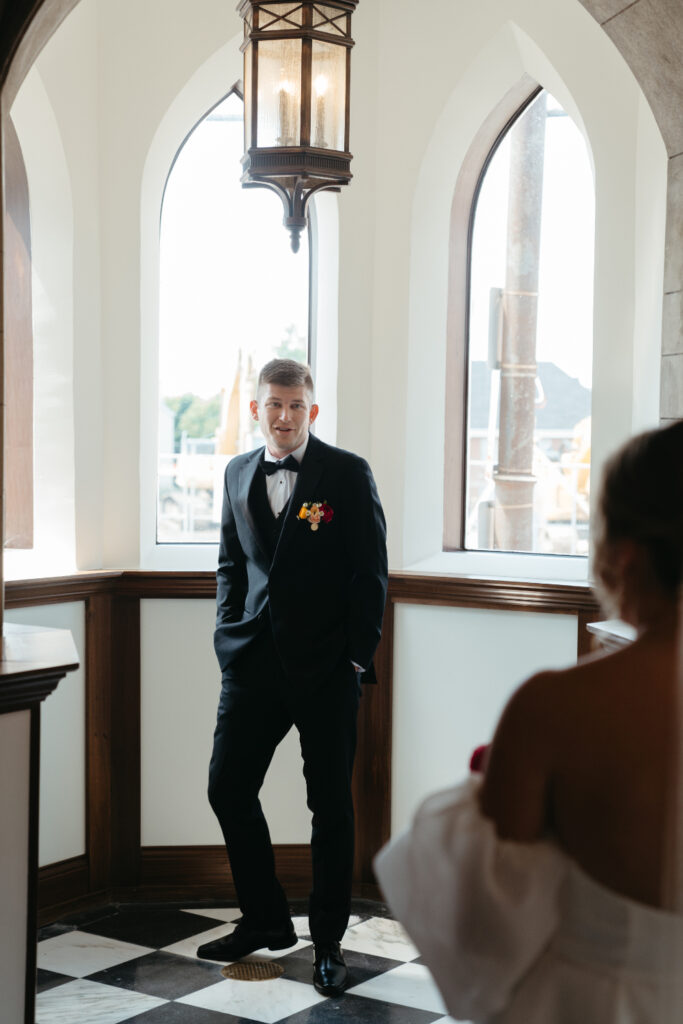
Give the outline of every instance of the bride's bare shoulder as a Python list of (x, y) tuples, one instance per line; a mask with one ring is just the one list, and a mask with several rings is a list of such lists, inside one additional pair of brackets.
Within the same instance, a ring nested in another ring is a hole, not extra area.
[(555, 727), (564, 733), (569, 722), (589, 717), (594, 710), (602, 707), (639, 706), (642, 700), (650, 699), (655, 688), (664, 702), (676, 679), (677, 665), (677, 650), (674, 636), (645, 636), (618, 650), (593, 654), (566, 668), (543, 671), (529, 678), (512, 696), (500, 723), (501, 730), (521, 735), (529, 723), (537, 723), (538, 729), (534, 733), (540, 746), (546, 744), (552, 746)]
[(507, 747), (516, 747), (520, 744), (552, 748), (554, 725), (563, 726), (569, 716), (583, 712), (610, 687), (623, 685), (625, 679), (635, 676), (635, 670), (631, 665), (634, 653), (626, 648), (612, 652), (600, 652), (587, 656), (575, 665), (564, 668), (544, 670), (533, 675), (520, 685), (511, 696), (503, 712), (496, 733), (496, 739)]

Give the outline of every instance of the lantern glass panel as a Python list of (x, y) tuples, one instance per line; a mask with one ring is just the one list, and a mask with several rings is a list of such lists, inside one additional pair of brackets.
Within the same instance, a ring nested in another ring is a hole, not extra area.
[(301, 39), (279, 39), (275, 40), (260, 40), (258, 47), (258, 122), (256, 143), (258, 147), (299, 146), (300, 142), (301, 72), (302, 44)]
[(346, 12), (337, 8), (322, 4), (316, 4), (313, 9), (313, 27), (331, 34), (336, 33), (343, 35), (347, 35), (347, 22), (348, 16)]
[(302, 26), (302, 14), (303, 8), (301, 3), (291, 2), (293, 3), (276, 4), (260, 7), (259, 12), (259, 30), (264, 31), (280, 31), (284, 29)]
[(311, 142), (314, 147), (345, 151), (345, 116), (347, 51), (345, 47), (314, 40), (312, 47), (311, 131)]
[(252, 46), (250, 43), (244, 51), (244, 148), (246, 153), (251, 146), (252, 92)]

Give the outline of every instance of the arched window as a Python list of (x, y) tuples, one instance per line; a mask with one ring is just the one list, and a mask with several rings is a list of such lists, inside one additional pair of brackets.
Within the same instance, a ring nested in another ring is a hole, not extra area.
[(475, 189), (469, 219), (465, 317), (466, 353), (461, 365), (467, 385), (459, 519), (455, 544), (453, 525), (445, 524), (446, 547), (577, 555), (588, 553), (593, 301), (594, 185), (586, 142), (576, 125), (547, 90), (536, 89), (505, 127), (486, 156)]
[(243, 141), (243, 101), (234, 89), (197, 124), (178, 152), (167, 181), (162, 208), (160, 240), (159, 385), (159, 432), (157, 512), (157, 543), (214, 543), (218, 541), (224, 467), (232, 456), (262, 444), (257, 424), (249, 417), (249, 401), (254, 397), (257, 372), (262, 364), (277, 355), (310, 361), (309, 324), (310, 290), (309, 237), (302, 236), (300, 252), (292, 254), (279, 199), (266, 189), (242, 189), (240, 182)]

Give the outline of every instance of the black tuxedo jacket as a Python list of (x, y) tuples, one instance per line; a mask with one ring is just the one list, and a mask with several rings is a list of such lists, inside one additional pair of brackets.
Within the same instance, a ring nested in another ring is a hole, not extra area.
[[(380, 637), (387, 583), (386, 526), (371, 469), (363, 458), (326, 444), (310, 435), (290, 502), (282, 514), (285, 518), (277, 546), (271, 561), (267, 539), (261, 536), (254, 514), (254, 482), (263, 448), (233, 458), (226, 467), (217, 581), (217, 617), (214, 645), (222, 673), (227, 673), (270, 620), (276, 649), (286, 671), (305, 677), (324, 676), (346, 658), (368, 669)], [(297, 514), (304, 502), (327, 502), (334, 516), (316, 530)]]

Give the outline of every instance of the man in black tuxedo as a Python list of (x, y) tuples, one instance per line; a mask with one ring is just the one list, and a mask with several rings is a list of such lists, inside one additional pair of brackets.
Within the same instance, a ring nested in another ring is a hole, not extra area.
[(214, 643), (223, 679), (209, 777), (209, 799), (222, 828), (243, 918), (231, 934), (199, 948), (200, 958), (235, 961), (259, 948), (283, 949), (297, 942), (285, 895), (276, 877), (272, 847), (258, 795), (276, 747), (294, 724), (299, 731), (312, 827), (313, 884), (309, 906), (310, 929), (315, 948), (314, 985), (325, 995), (340, 994), (348, 980), (340, 943), (349, 918), (354, 842), (351, 782), (361, 678), (374, 682), (372, 660), (380, 635), (387, 585), (386, 525), (371, 470), (363, 458), (325, 444), (308, 432), (318, 413), (309, 368), (291, 360), (274, 359), (262, 369), (251, 413), (260, 423), (267, 447), (231, 459), (226, 469), (217, 582), (217, 620)]

